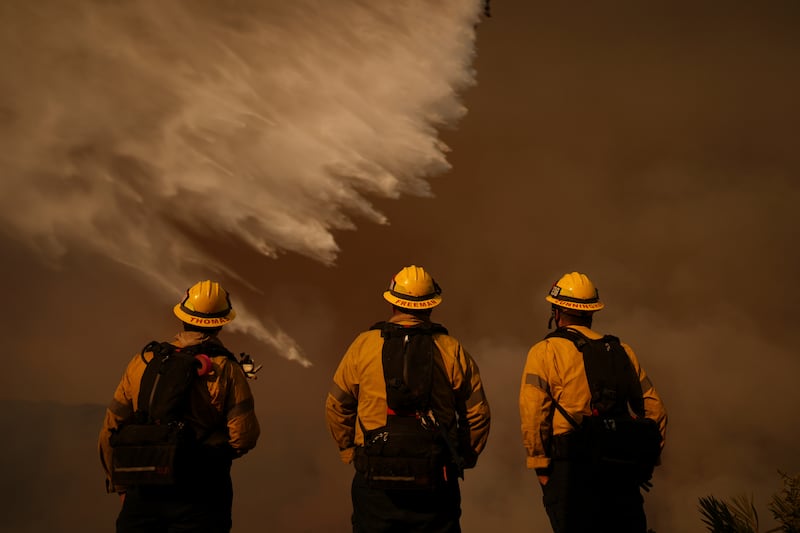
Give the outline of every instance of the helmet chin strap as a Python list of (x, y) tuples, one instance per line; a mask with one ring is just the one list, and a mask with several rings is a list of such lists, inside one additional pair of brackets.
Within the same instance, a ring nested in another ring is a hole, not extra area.
[[(553, 329), (553, 323), (555, 319), (556, 307), (552, 305), (551, 310), (551, 315), (548, 322), (548, 329)], [(556, 321), (556, 326), (558, 325)]]

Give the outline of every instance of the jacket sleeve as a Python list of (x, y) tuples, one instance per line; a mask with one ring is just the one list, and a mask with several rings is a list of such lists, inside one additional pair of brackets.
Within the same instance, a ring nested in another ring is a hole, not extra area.
[(352, 463), (355, 449), (355, 440), (359, 385), (356, 375), (355, 361), (356, 343), (354, 342), (348, 349), (335, 372), (331, 388), (326, 398), (326, 420), (327, 426), (334, 440), (338, 446), (341, 460), (346, 464)]
[(550, 395), (549, 374), (546, 362), (548, 351), (548, 341), (542, 341), (533, 346), (528, 354), (522, 377), (519, 399), (519, 406), (523, 444), (526, 450), (526, 467), (530, 469), (540, 469), (550, 467), (550, 456), (549, 451), (552, 438), (552, 424), (554, 404)]
[(114, 393), (113, 397), (106, 410), (103, 424), (99, 434), (98, 443), (98, 448), (101, 464), (105, 473), (107, 492), (124, 492), (126, 487), (113, 485), (111, 481), (111, 466), (112, 462), (110, 440), (112, 431), (118, 428), (122, 422), (133, 414), (135, 408), (134, 401), (135, 396), (138, 392), (138, 380), (135, 376), (142, 376), (144, 365), (138, 353), (130, 362)]
[(665, 407), (659, 395), (645, 371), (641, 366), (636, 355), (630, 346), (623, 343), (623, 346), (628, 354), (631, 361), (638, 376), (642, 391), (644, 403), (645, 415), (646, 417), (654, 420), (658, 423), (662, 438), (662, 450), (665, 443), (668, 418)]
[(228, 431), (229, 443), (236, 457), (240, 457), (255, 447), (260, 434), (260, 426), (255, 411), (254, 399), (247, 378), (239, 364), (231, 363), (226, 365), (228, 387), (224, 410)]
[(491, 421), (490, 407), (483, 386), (478, 366), (474, 359), (459, 345), (460, 352), (458, 359), (462, 364), (464, 371), (464, 380), (462, 386), (464, 394), (468, 432), (468, 448), (469, 454), (465, 454), (465, 468), (474, 468), (478, 457), (485, 447), (489, 436)]

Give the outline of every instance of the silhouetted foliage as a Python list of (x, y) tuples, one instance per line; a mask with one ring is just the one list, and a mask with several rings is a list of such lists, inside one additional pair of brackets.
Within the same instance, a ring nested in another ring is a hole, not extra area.
[[(703, 522), (711, 533), (759, 533), (759, 519), (752, 497), (742, 496), (735, 497), (728, 501), (719, 500), (713, 496), (699, 497), (699, 509), (701, 513)], [(783, 479), (783, 487), (782, 491), (774, 495), (769, 507), (772, 515), (780, 525), (763, 533), (783, 532), (788, 533), (800, 533), (800, 473), (793, 477), (779, 472)]]
[(774, 531), (781, 531), (785, 533), (800, 533), (800, 474), (793, 477), (781, 472), (779, 472), (783, 479), (783, 488), (781, 492), (774, 495), (769, 507), (773, 516), (782, 526)]
[(713, 533), (758, 533), (758, 518), (756, 510), (752, 502), (752, 498), (741, 496), (734, 498), (729, 502), (720, 501), (713, 496), (699, 498), (700, 511), (703, 516), (702, 520), (706, 525), (708, 530)]

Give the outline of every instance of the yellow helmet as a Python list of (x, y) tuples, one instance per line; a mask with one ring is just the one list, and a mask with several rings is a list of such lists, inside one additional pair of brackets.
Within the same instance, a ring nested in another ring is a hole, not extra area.
[(441, 289), (432, 277), (421, 267), (412, 265), (404, 268), (391, 279), (388, 290), (383, 293), (384, 299), (395, 306), (408, 309), (427, 309), (435, 307), (441, 303)]
[(546, 300), (559, 307), (581, 311), (592, 312), (599, 311), (605, 306), (599, 299), (599, 293), (595, 286), (586, 275), (576, 272), (564, 274), (553, 286), (546, 298)]
[(173, 310), (175, 315), (182, 321), (195, 326), (213, 328), (226, 325), (234, 319), (236, 314), (231, 306), (229, 294), (218, 282), (206, 280), (197, 283), (187, 290), (185, 299), (175, 306)]

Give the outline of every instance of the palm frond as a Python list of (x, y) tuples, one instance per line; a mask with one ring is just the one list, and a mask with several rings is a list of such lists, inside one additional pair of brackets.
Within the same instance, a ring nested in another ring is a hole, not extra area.
[(701, 513), (703, 522), (710, 533), (758, 533), (758, 520), (756, 511), (752, 503), (752, 497), (741, 496), (735, 499), (731, 503), (719, 500), (713, 496), (699, 497), (699, 509)]

